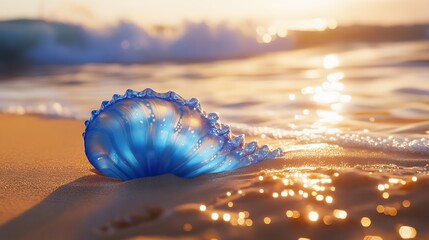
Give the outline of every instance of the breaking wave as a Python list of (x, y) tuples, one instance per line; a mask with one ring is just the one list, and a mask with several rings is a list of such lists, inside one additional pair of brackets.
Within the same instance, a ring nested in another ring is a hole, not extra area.
[(17, 20), (0, 22), (0, 63), (74, 64), (87, 63), (141, 63), (165, 61), (181, 61), (214, 60), (243, 57), (287, 49), (291, 45), (289, 39), (280, 39), (270, 44), (259, 44), (254, 33), (249, 33), (237, 27), (230, 26), (226, 24), (210, 25), (206, 23), (185, 23), (181, 29), (167, 28), (149, 29), (127, 22), (120, 22), (116, 25), (97, 30), (82, 26), (67, 23), (49, 22), (37, 20)]

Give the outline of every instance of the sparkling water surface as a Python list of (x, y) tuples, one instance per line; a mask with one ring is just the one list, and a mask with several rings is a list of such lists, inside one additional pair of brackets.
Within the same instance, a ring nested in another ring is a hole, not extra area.
[(197, 63), (172, 63), (121, 65), (107, 64), (96, 64), (61, 66), (46, 66), (23, 69), (4, 76), (0, 84), (0, 109), (4, 112), (20, 114), (39, 114), (57, 117), (88, 119), (91, 110), (98, 109), (101, 101), (110, 99), (114, 93), (123, 94), (126, 89), (141, 90), (149, 87), (159, 92), (174, 91), (187, 99), (194, 97), (199, 99), (204, 110), (219, 113), (223, 123), (230, 124), (233, 131), (262, 138), (277, 139), (274, 145), (289, 148), (284, 140), (293, 139), (314, 143), (330, 143), (345, 146), (423, 155), (428, 154), (429, 109), (427, 99), (429, 92), (428, 42), (407, 42), (383, 44), (363, 44), (292, 50), (249, 58)]

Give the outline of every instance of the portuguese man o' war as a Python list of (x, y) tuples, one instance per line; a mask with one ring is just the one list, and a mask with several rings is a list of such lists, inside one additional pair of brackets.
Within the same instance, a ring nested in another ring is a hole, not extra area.
[(186, 100), (174, 92), (158, 93), (149, 88), (139, 92), (128, 89), (123, 96), (115, 94), (110, 101), (103, 101), (99, 110), (93, 110), (90, 119), (85, 122), (85, 130), (83, 134), (85, 153), (91, 164), (102, 174), (109, 177), (125, 180), (170, 173), (180, 177), (191, 178), (202, 174), (229, 171), (240, 168), (271, 158), (279, 157), (283, 154), (281, 149), (270, 150), (267, 145), (259, 147), (255, 141), (244, 144), (244, 135), (233, 136), (229, 126), (219, 122), (217, 113), (206, 113), (201, 109), (199, 101), (194, 98)]

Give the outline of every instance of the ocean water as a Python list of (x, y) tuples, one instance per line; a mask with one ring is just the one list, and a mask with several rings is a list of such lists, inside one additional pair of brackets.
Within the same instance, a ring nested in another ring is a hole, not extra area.
[[(118, 59), (122, 64), (110, 62), (105, 55), (100, 56), (102, 61), (92, 57), (108, 47), (122, 45), (122, 40), (114, 37), (103, 39), (104, 46), (87, 55), (76, 52), (62, 45), (49, 44), (51, 38), (45, 38), (41, 45), (28, 52), (33, 64), (10, 68), (7, 64), (0, 76), (0, 112), (21, 115), (36, 114), (53, 120), (69, 118), (84, 122), (103, 100), (108, 100), (116, 93), (123, 94), (127, 89), (140, 90), (151, 88), (159, 92), (174, 91), (187, 99), (197, 97), (205, 111), (219, 113), (221, 122), (231, 125), (233, 134), (246, 134), (246, 139), (257, 139), (259, 143), (282, 148), (286, 154), (282, 157), (270, 160), (228, 173), (208, 174), (192, 179), (175, 178), (169, 175), (118, 182), (105, 178), (94, 184), (86, 175), (58, 188), (39, 205), (21, 216), (2, 229), (13, 238), (22, 233), (35, 238), (46, 239), (46, 233), (61, 236), (71, 231), (69, 235), (85, 239), (106, 239), (145, 236), (169, 237), (188, 236), (225, 239), (277, 239), (280, 233), (291, 238), (368, 239), (429, 238), (427, 227), (429, 132), (429, 41), (400, 41), (386, 42), (381, 41), (327, 44), (304, 48), (290, 48), (288, 40), (276, 47), (248, 49), (259, 44), (252, 40), (250, 45), (231, 45), (231, 51), (218, 52), (199, 46), (203, 55), (186, 54), (181, 47), (169, 48), (173, 52), (160, 62), (140, 63), (146, 58), (139, 55), (153, 53), (150, 47)], [(182, 40), (184, 50), (192, 45), (194, 37), (205, 31), (203, 26), (194, 26)], [(21, 179), (27, 180), (26, 172), (9, 174), (12, 188), (23, 189)], [(125, 25), (113, 31), (128, 37), (142, 30), (132, 31)], [(61, 218), (43, 217), (54, 212), (63, 214)], [(32, 222), (25, 233), (21, 231), (23, 222)], [(185, 61), (187, 57), (194, 58), (202, 57), (206, 61)], [(233, 34), (222, 46), (240, 38)], [(107, 201), (100, 201), (100, 194), (108, 191)], [(99, 40), (96, 35), (89, 35), (84, 31), (81, 36)], [(254, 56), (243, 58), (236, 57), (244, 52)], [(156, 203), (155, 208), (141, 205), (148, 202)], [(115, 58), (126, 50), (112, 51)], [(18, 38), (11, 33), (11, 44)], [(229, 32), (219, 30), (225, 38)], [(59, 168), (57, 175), (68, 170)], [(0, 42), (0, 48), (6, 44), (3, 38)], [(57, 227), (51, 229), (53, 218)], [(81, 219), (91, 219), (83, 225)], [(85, 198), (79, 197), (84, 189)], [(43, 28), (48, 37), (51, 32)], [(35, 218), (42, 221), (26, 221)]]
[(219, 113), (221, 121), (231, 125), (233, 133), (243, 133), (275, 147), (282, 147), (286, 152), (319, 144), (328, 144), (351, 148), (398, 153), (423, 157), (429, 155), (429, 41), (409, 42), (339, 44), (267, 53), (246, 58), (198, 62), (167, 62), (147, 64), (109, 64), (43, 65), (16, 69), (3, 75), (0, 82), (0, 112), (16, 114), (39, 114), (53, 118), (75, 118), (83, 121), (89, 117), (91, 110), (98, 109), (102, 101), (110, 99), (114, 93), (122, 94), (128, 89), (139, 90), (151, 88), (159, 92), (173, 90), (185, 98), (197, 97), (205, 111)]

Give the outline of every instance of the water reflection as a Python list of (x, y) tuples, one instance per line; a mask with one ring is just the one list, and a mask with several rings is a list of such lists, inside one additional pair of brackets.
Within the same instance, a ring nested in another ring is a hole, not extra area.
[(304, 131), (324, 133), (336, 133), (340, 131), (339, 129), (331, 126), (343, 121), (344, 118), (341, 112), (346, 104), (351, 101), (351, 96), (343, 93), (345, 87), (342, 81), (345, 76), (344, 72), (337, 70), (341, 63), (340, 58), (334, 54), (329, 54), (324, 56), (321, 62), (321, 69), (324, 69), (324, 74), (320, 76), (320, 70), (310, 70), (306, 72), (306, 76), (324, 77), (324, 81), (320, 85), (314, 86), (307, 86), (301, 89), (301, 95), (308, 96), (310, 101), (315, 102), (319, 108), (315, 109), (313, 113), (308, 109), (304, 109), (302, 115), (299, 114), (295, 115), (295, 119), (302, 119), (306, 117), (316, 119), (309, 129), (305, 129)]
[(328, 54), (330, 55), (326, 55), (323, 60), (323, 67), (327, 69), (332, 69), (339, 66), (340, 62), (338, 56), (333, 54)]
[(328, 29), (333, 29), (337, 28), (337, 23), (335, 20), (322, 18), (313, 18), (315, 19), (310, 19), (290, 21), (277, 21), (267, 26), (258, 26), (255, 30), (257, 35), (257, 39), (258, 43), (265, 44), (270, 43), (278, 38), (284, 38), (288, 36), (290, 31), (324, 31)]

